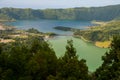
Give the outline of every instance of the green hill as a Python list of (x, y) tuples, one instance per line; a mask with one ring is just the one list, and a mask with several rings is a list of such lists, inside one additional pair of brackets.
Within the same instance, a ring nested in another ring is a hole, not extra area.
[(118, 34), (120, 34), (120, 21), (114, 21), (116, 20), (113, 21), (105, 22), (97, 26), (89, 27), (88, 29), (84, 30), (80, 30), (75, 32), (74, 35), (77, 36), (81, 36), (90, 41), (94, 41), (92, 42), (99, 41), (107, 41), (111, 40), (112, 36)]
[(42, 10), (38, 9), (38, 10), (27, 8), (28, 9), (12, 8), (1, 8), (0, 11), (0, 19), (6, 19), (11, 20), (9, 19), (15, 20), (19, 20), (34, 19), (47, 19), (62, 20), (105, 20), (103, 21), (107, 20), (118, 19), (119, 16), (120, 18), (120, 5), (110, 5), (112, 6), (98, 7), (89, 7), (91, 8), (86, 7), (76, 8), (60, 9), (46, 9)]

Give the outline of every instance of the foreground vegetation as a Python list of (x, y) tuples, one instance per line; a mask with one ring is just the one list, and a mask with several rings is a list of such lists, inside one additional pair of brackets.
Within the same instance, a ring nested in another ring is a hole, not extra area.
[(111, 5), (113, 6), (97, 7), (86, 8), (84, 7), (80, 8), (76, 8), (62, 9), (52, 9), (38, 10), (34, 10), (29, 8), (25, 9), (13, 8), (1, 8), (0, 11), (0, 20), (4, 21), (5, 20), (9, 20), (7, 21), (13, 20), (11, 21), (20, 20), (26, 20), (26, 19), (28, 20), (33, 19), (31, 20), (36, 19), (48, 19), (63, 20), (86, 20), (84, 21), (89, 20), (105, 20), (120, 19), (120, 5)]
[(102, 57), (103, 63), (95, 72), (94, 75), (95, 73), (95, 79), (98, 80), (120, 80), (120, 36), (118, 37), (114, 37), (112, 42), (111, 45), (109, 52), (106, 52), (104, 56)]
[(49, 44), (40, 37), (32, 37), (22, 41), (20, 40), (17, 41), (12, 43), (7, 44), (1, 43), (0, 46), (0, 80), (120, 80), (120, 40), (120, 36), (118, 37), (114, 37), (114, 38), (111, 45), (110, 51), (108, 52), (102, 57), (103, 63), (95, 72), (91, 73), (88, 71), (88, 67), (86, 65), (86, 61), (82, 59), (80, 60), (78, 60), (78, 56), (76, 55), (76, 51), (74, 47), (73, 46), (73, 41), (71, 40), (69, 40), (67, 45), (66, 46), (66, 51), (63, 57), (57, 58), (55, 53), (54, 51)]
[[(22, 40), (13, 43), (5, 44), (0, 44), (0, 79), (3, 80), (57, 80), (74, 80), (72, 79), (79, 80), (77, 79), (87, 80), (88, 78), (88, 69), (85, 63), (85, 60), (78, 60), (78, 57), (76, 56), (76, 52), (74, 48), (73, 49), (72, 41), (68, 41), (68, 45), (66, 47), (66, 52), (64, 56), (58, 59), (55, 54), (55, 53), (51, 47), (50, 48), (49, 44), (42, 39), (38, 37), (34, 37), (30, 38), (26, 39), (28, 40), (20, 41)], [(81, 67), (82, 65), (82, 69)]]

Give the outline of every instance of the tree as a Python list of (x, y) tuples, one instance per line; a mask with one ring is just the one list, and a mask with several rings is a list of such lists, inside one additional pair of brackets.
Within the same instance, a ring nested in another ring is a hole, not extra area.
[(0, 55), (0, 80), (46, 80), (48, 77), (51, 78), (50, 76), (56, 76), (56, 70), (57, 58), (54, 51), (53, 50), (46, 41), (45, 41), (39, 37), (32, 37), (22, 41), (17, 41), (13, 43), (10, 43), (5, 45), (0, 48), (2, 51), (2, 53)]
[(86, 61), (82, 59), (83, 60), (78, 60), (78, 57), (77, 57), (75, 48), (73, 46), (73, 42), (74, 41), (71, 40), (67, 41), (66, 51), (64, 56), (58, 60), (58, 65), (59, 63), (57, 74), (57, 79), (60, 80), (80, 80), (78, 79), (84, 80), (88, 80), (88, 69), (85, 63)]
[(111, 47), (109, 52), (106, 52), (105, 56), (102, 57), (103, 62), (102, 66), (101, 66), (96, 70), (95, 74), (96, 80), (120, 80), (120, 36), (115, 36), (114, 35), (113, 40), (111, 44)]
[(0, 55), (2, 52), (2, 45), (0, 43)]
[(73, 58), (77, 57), (76, 54), (76, 50), (73, 46), (73, 40), (68, 40), (67, 43), (66, 50), (65, 54), (63, 58), (69, 60), (69, 59), (73, 59)]

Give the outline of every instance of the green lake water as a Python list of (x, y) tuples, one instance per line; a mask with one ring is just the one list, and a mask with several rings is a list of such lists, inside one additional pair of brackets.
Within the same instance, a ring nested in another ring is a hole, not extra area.
[(68, 36), (59, 36), (58, 38), (52, 39), (48, 41), (52, 44), (52, 48), (53, 47), (55, 51), (57, 56), (60, 57), (64, 55), (66, 48), (65, 50), (66, 43), (67, 45), (67, 40), (68, 40), (72, 39), (74, 43), (74, 47), (76, 48), (77, 54), (79, 57), (79, 59), (85, 59), (86, 61), (87, 66), (89, 67), (89, 71), (95, 71), (97, 67), (98, 68), (102, 63), (101, 56), (105, 55), (103, 54), (108, 50), (103, 48), (99, 48), (95, 46), (94, 45), (94, 44), (87, 42), (84, 41), (80, 39)]

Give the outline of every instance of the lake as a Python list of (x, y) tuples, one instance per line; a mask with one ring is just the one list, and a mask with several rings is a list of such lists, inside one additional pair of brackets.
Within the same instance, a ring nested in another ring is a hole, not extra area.
[[(57, 56), (60, 57), (64, 55), (65, 51), (65, 47), (67, 43), (67, 39), (68, 40), (72, 39), (74, 43), (74, 47), (75, 47), (77, 51), (77, 55), (79, 56), (79, 59), (84, 59), (88, 62), (85, 63), (88, 65), (89, 69), (89, 71), (95, 71), (95, 69), (99, 67), (102, 63), (101, 56), (105, 55), (103, 54), (108, 50), (103, 48), (99, 48), (95, 46), (94, 45), (94, 44), (87, 42), (84, 41), (80, 39), (72, 37), (73, 36), (58, 36), (54, 38), (49, 40), (50, 43), (55, 51)], [(53, 32), (59, 34), (72, 34), (72, 32), (69, 32), (52, 29), (54, 28), (52, 27), (61, 26), (69, 27), (73, 28), (84, 29), (88, 27), (88, 26), (92, 26), (91, 22), (89, 21), (77, 21), (61, 20), (23, 20), (19, 21), (6, 23), (7, 25), (11, 25), (15, 26), (20, 29), (26, 29), (33, 28), (37, 29), (42, 32)]]
[(60, 34), (67, 34), (68, 33), (69, 35), (70, 32), (67, 32), (53, 29), (53, 27), (59, 26), (72, 27), (72, 28), (85, 29), (85, 26), (87, 28), (89, 26), (94, 25), (90, 23), (92, 22), (88, 21), (77, 21), (63, 20), (19, 20), (21, 21), (12, 22), (8, 23), (10, 22), (6, 23), (6, 24), (15, 26), (20, 29), (27, 29), (31, 28), (35, 27), (33, 28), (40, 30), (38, 31), (47, 32), (52, 32)]

